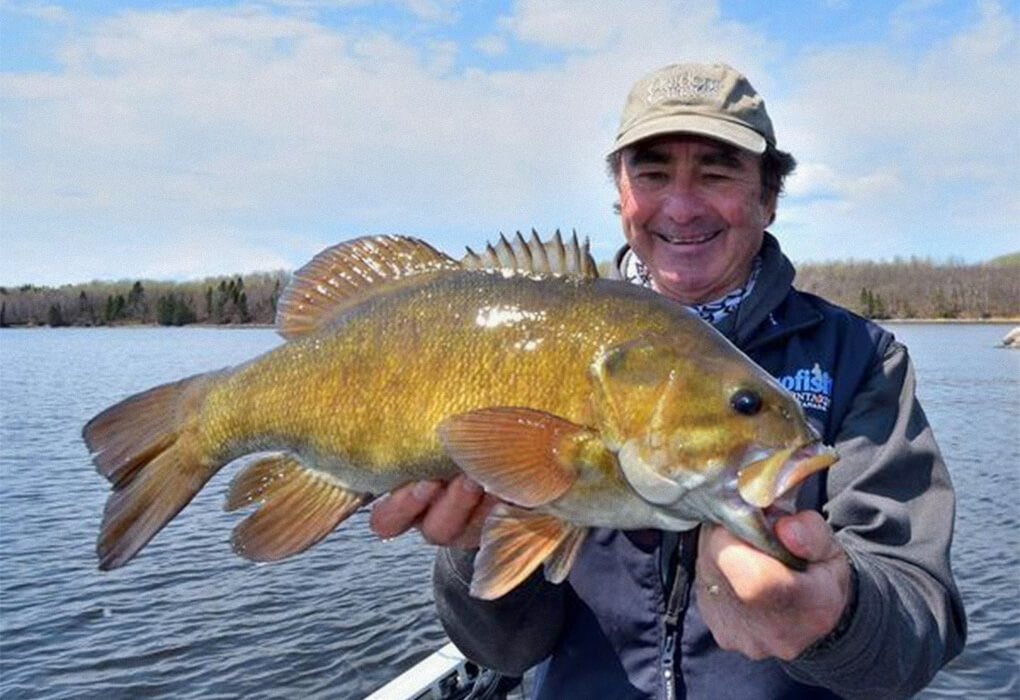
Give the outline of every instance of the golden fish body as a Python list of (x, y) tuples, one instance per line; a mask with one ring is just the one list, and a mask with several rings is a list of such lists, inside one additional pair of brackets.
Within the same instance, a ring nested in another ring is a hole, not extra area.
[[(554, 581), (566, 575), (587, 526), (686, 529), (705, 519), (721, 522), (765, 550), (793, 561), (768, 532), (760, 508), (739, 497), (742, 490), (769, 502), (806, 474), (831, 462), (792, 397), (708, 325), (672, 300), (633, 285), (592, 278), (575, 243), (573, 277), (471, 270), (413, 239), (377, 238), (353, 241), (325, 251), (298, 274), (281, 302), (279, 326), (289, 342), (239, 367), (198, 376), (138, 394), (96, 416), (83, 431), (99, 470), (114, 483), (98, 544), (101, 567), (112, 568), (125, 563), (178, 512), (222, 465), (245, 455), (271, 451), (242, 472), (231, 487), (227, 508), (262, 505), (235, 530), (235, 548), (254, 559), (277, 559), (311, 546), (369, 498), (416, 479), (448, 479), (463, 469), (492, 492), (529, 510), (501, 507), (485, 528), (476, 595), (497, 597), (521, 579), (504, 575), (524, 539), (532, 545), (528, 573), (544, 560)], [(750, 392), (761, 404), (751, 416), (733, 410), (733, 396)], [(533, 270), (540, 245), (518, 242), (517, 250)]]
[(211, 389), (198, 419), (205, 451), (227, 460), (255, 450), (290, 449), (355, 490), (379, 494), (409, 480), (451, 476), (458, 470), (444, 451), (434, 428), (446, 417), (487, 406), (524, 406), (557, 415), (579, 424), (590, 424), (592, 391), (587, 377), (590, 365), (605, 349), (649, 331), (693, 327), (709, 352), (710, 338), (684, 308), (629, 285), (601, 280), (578, 283), (501, 276), (454, 270), (356, 309), (320, 333), (291, 341), (227, 375)]

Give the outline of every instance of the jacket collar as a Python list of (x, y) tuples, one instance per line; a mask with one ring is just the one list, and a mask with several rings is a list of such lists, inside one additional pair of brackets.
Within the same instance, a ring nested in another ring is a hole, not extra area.
[[(717, 329), (745, 351), (764, 345), (821, 322), (823, 318), (820, 313), (797, 295), (792, 294), (795, 270), (792, 264), (782, 251), (776, 238), (766, 231), (760, 251), (762, 265), (758, 279), (750, 296), (731, 314), (718, 323)], [(610, 277), (622, 280), (621, 264), (630, 247), (625, 245), (616, 253)]]

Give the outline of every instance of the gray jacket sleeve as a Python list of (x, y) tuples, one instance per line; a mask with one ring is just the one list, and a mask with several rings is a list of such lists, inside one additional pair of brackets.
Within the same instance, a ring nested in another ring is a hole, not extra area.
[(950, 569), (949, 556), (954, 523), (955, 499), (950, 478), (923, 411), (916, 400), (913, 368), (904, 346), (893, 341), (875, 371), (856, 396), (835, 443), (841, 460), (829, 471), (825, 513), (856, 570), (858, 579), (856, 608), (846, 631), (830, 644), (784, 665), (788, 673), (799, 680), (826, 687), (848, 698), (906, 698), (924, 687), (945, 663), (960, 652), (965, 642), (965, 612)]
[(435, 602), (440, 620), (449, 638), (468, 658), (485, 667), (494, 669), (508, 675), (518, 675), (548, 656), (561, 631), (563, 619), (564, 597), (563, 587), (546, 582), (541, 569), (505, 596), (493, 601), (473, 599), (468, 592), (476, 550), (439, 548), (435, 560), (433, 581)]

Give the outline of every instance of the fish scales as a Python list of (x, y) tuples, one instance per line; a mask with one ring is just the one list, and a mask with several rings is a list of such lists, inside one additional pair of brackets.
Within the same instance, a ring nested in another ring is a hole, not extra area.
[(525, 406), (559, 415), (580, 424), (590, 422), (589, 364), (605, 348), (648, 331), (662, 332), (696, 323), (681, 306), (643, 294), (634, 295), (630, 286), (605, 281), (563, 282), (469, 272), (448, 273), (351, 311), (321, 335), (295, 340), (242, 367), (210, 392), (201, 420), (210, 451), (229, 459), (256, 449), (292, 448), (317, 457), (313, 462), (354, 489), (384, 492), (405, 481), (454, 474), (457, 468), (444, 453), (434, 428), (446, 416), (486, 406)]
[(777, 382), (685, 307), (642, 287), (597, 278), (594, 262), (576, 240), (526, 241), (519, 234), (513, 246), (506, 239), (460, 264), (418, 240), (393, 236), (357, 239), (327, 249), (299, 271), (279, 302), (278, 329), (289, 342), (240, 366), (196, 376), (141, 392), (99, 413), (82, 430), (97, 468), (113, 484), (96, 548), (103, 569), (124, 565), (183, 508), (219, 468), (237, 458), (257, 453), (231, 484), (225, 508), (257, 507), (238, 525), (232, 537), (235, 550), (251, 559), (272, 562), (314, 545), (370, 498), (417, 479), (449, 479), (462, 470), (502, 500), (485, 521), (471, 592), (486, 599), (505, 594), (544, 562), (550, 581), (563, 581), (590, 527), (687, 529), (705, 521), (723, 524), (738, 536), (795, 567), (804, 565), (775, 539), (765, 508), (789, 508), (797, 483), (837, 458), (806, 422), (798, 404)]

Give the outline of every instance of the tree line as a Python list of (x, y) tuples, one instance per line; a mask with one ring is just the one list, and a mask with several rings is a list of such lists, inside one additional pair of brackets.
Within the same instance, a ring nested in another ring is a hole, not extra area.
[(0, 287), (0, 327), (27, 326), (110, 326), (139, 324), (177, 326), (197, 323), (221, 325), (270, 324), (274, 322), (278, 298), (290, 277), (288, 272), (278, 271), (183, 282), (144, 280), (109, 282), (95, 281), (90, 283), (55, 287), (24, 285), (16, 288)]
[[(273, 324), (277, 302), (290, 277), (289, 272), (277, 271), (182, 282), (147, 280), (129, 280), (46, 287), (27, 285), (15, 288), (0, 287), (0, 327), (27, 326), (109, 326), (142, 324), (176, 326), (199, 323), (216, 325)], [(819, 295), (869, 318), (981, 319), (985, 318), (1020, 317), (1020, 256), (1011, 256), (982, 264), (939, 263), (917, 258), (887, 262), (847, 261), (799, 265), (795, 284), (799, 289)]]
[(1020, 260), (1014, 255), (986, 263), (970, 264), (951, 262), (937, 264), (928, 259), (912, 258), (908, 260), (896, 259), (890, 262), (851, 261), (804, 265), (798, 267), (795, 285), (802, 290), (816, 294), (869, 318), (878, 319), (959, 319), (1014, 318), (1020, 316)]

